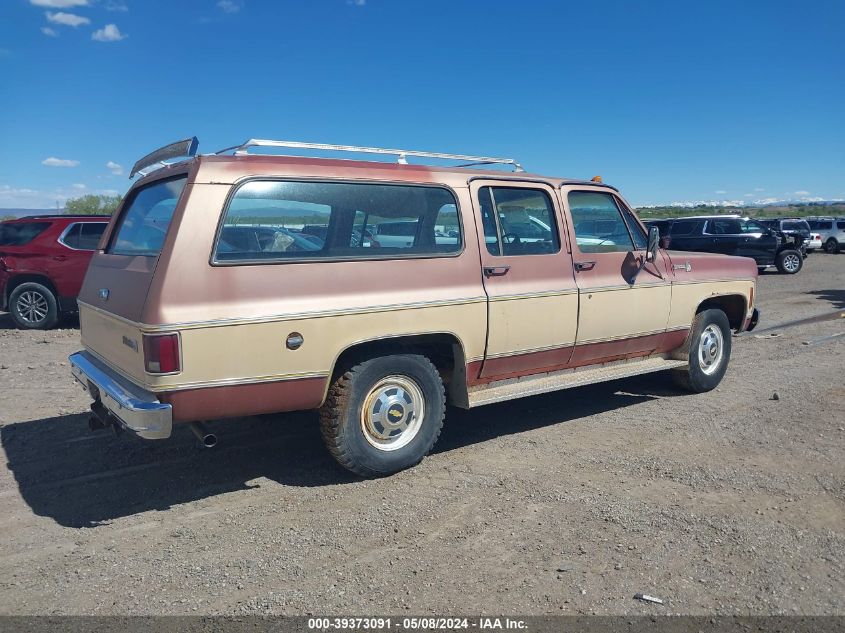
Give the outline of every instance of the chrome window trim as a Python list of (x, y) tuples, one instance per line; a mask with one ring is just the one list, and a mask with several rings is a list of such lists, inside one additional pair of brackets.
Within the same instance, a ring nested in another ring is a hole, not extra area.
[(57, 242), (61, 244), (70, 250), (81, 252), (94, 252), (98, 248), (90, 249), (74, 248), (65, 242), (67, 235), (71, 232), (73, 228), (79, 225), (92, 224), (103, 224), (106, 228), (109, 224), (109, 220), (106, 221), (74, 222), (68, 225), (62, 232), (57, 239)]

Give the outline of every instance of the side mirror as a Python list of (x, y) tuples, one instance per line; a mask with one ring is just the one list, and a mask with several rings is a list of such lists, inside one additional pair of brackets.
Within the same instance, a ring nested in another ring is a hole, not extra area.
[(656, 260), (660, 239), (658, 228), (654, 226), (649, 228), (648, 239), (648, 243), (646, 255), (646, 261), (653, 262)]

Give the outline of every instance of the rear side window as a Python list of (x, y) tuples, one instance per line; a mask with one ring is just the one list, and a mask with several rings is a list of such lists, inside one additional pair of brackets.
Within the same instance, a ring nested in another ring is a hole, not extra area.
[(430, 256), (456, 254), (462, 249), (461, 229), (455, 197), (449, 190), (437, 187), (359, 183), (270, 181), (248, 181), (238, 189), (228, 204), (215, 247), (214, 261), (221, 262), (321, 259), (390, 258), (408, 256)]
[(798, 231), (809, 230), (809, 225), (804, 221), (783, 221), (782, 226), (783, 230)]
[(845, 221), (838, 221), (837, 224), (837, 228), (840, 229), (845, 229)]
[(810, 221), (810, 225), (812, 229), (817, 230), (832, 230), (832, 222), (828, 221), (823, 221), (813, 220), (815, 221)]
[(0, 223), (0, 246), (22, 246), (27, 244), (49, 227), (51, 223), (45, 222), (21, 222), (17, 223)]
[(578, 247), (582, 253), (625, 252), (632, 251), (634, 245), (627, 226), (613, 197), (605, 193), (582, 191), (574, 191), (567, 194)]
[(108, 251), (112, 254), (134, 256), (155, 256), (159, 254), (174, 211), (187, 181), (187, 175), (175, 178), (156, 182), (134, 191), (122, 212)]
[(70, 248), (78, 250), (95, 250), (108, 223), (93, 222), (87, 223), (80, 223), (71, 224), (69, 228), (59, 240)]

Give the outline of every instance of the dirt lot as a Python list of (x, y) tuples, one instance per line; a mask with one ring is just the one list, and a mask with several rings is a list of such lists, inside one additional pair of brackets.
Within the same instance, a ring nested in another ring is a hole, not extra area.
[[(7, 317), (0, 317), (0, 414), (4, 468), (0, 474), (0, 613), (32, 614), (249, 613), (301, 614), (642, 613), (845, 614), (845, 337), (805, 345), (805, 341), (845, 331), (845, 319), (782, 330), (780, 337), (735, 337), (732, 365), (719, 390), (703, 395), (683, 395), (658, 374), (463, 412), (451, 409), (436, 452), (415, 469), (378, 481), (360, 481), (340, 470), (322, 447), (314, 414), (271, 416), (212, 424), (222, 441), (215, 450), (201, 450), (188, 430), (180, 427), (170, 441), (150, 442), (87, 430), (87, 398), (70, 380), (65, 357), (79, 347), (76, 328), (40, 333), (12, 331)], [(845, 256), (812, 255), (798, 276), (763, 275), (759, 287), (761, 327), (845, 308)], [(631, 597), (641, 591), (664, 598), (665, 606), (640, 603)]]

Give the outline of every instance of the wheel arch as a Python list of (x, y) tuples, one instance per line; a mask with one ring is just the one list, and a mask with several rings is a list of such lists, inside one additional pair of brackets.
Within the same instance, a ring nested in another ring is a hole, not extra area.
[(325, 387), (322, 402), (325, 401), (330, 386), (339, 375), (356, 364), (373, 358), (395, 354), (417, 353), (425, 356), (437, 367), (446, 388), (447, 401), (459, 406), (468, 400), (466, 376), (466, 360), (464, 344), (460, 337), (452, 331), (399, 334), (352, 342), (337, 354), (331, 368), (331, 373)]
[(732, 329), (737, 332), (741, 331), (744, 326), (748, 309), (748, 300), (744, 295), (732, 293), (723, 295), (712, 296), (705, 299), (698, 304), (695, 313), (696, 315), (708, 309), (720, 309), (725, 313)]

